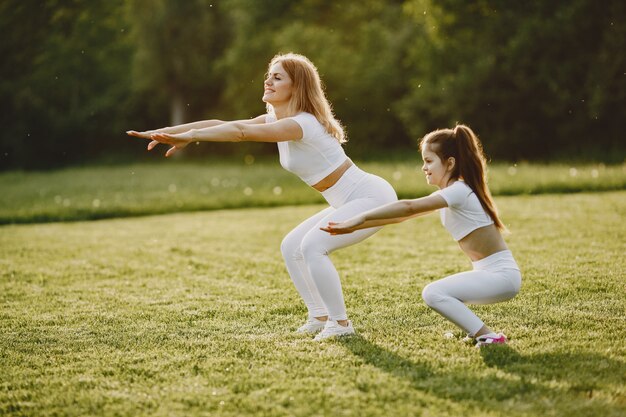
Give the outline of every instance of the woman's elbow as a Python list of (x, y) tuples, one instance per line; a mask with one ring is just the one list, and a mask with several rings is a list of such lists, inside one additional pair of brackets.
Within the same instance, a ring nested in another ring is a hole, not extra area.
[(245, 124), (240, 122), (236, 122), (232, 124), (233, 131), (232, 134), (232, 141), (235, 142), (239, 142), (252, 140)]

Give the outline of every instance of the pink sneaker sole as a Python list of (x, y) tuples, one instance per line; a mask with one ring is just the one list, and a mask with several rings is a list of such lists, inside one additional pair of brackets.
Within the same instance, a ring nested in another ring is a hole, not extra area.
[(504, 334), (500, 333), (496, 335), (492, 334), (483, 335), (476, 338), (477, 342), (475, 346), (478, 348), (485, 346), (496, 344), (507, 344), (507, 338)]

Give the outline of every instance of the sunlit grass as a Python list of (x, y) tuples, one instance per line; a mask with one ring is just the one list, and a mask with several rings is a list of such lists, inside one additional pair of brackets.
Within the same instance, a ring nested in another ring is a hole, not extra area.
[[(255, 162), (250, 159), (240, 162), (179, 163), (167, 160), (146, 164), (73, 168), (47, 172), (7, 172), (0, 174), (0, 224), (93, 219), (227, 208), (261, 207), (323, 203), (322, 197), (296, 177), (282, 169), (277, 161)], [(495, 195), (507, 195), (616, 190), (626, 189), (626, 165), (586, 165), (582, 166), (521, 164), (511, 165), (495, 163), (490, 168), (490, 188)], [(417, 160), (413, 162), (358, 163), (363, 169), (381, 176), (391, 182), (401, 198), (417, 197), (432, 192), (433, 188), (427, 185)]]
[[(496, 199), (504, 220), (513, 232), (506, 238), (524, 273), (522, 292), (510, 302), (475, 308), (486, 323), (510, 336), (511, 345), (479, 351), (462, 343), (455, 327), (425, 306), (419, 293), (427, 283), (470, 266), (434, 215), (387, 228), (369, 240), (331, 255), (342, 277), (349, 313), (360, 335), (346, 340), (319, 344), (292, 332), (305, 319), (305, 311), (287, 275), (279, 251), (280, 240), (297, 223), (323, 206), (230, 210), (84, 222), (1, 226), (0, 240), (0, 414), (8, 416), (279, 416), (623, 416), (626, 411), (626, 337), (624, 292), (626, 191), (606, 193), (502, 197)], [(442, 338), (447, 330), (456, 333), (457, 339)]]

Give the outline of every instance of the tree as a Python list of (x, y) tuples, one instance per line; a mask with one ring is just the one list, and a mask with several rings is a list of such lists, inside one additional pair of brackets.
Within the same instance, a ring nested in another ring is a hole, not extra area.
[(4, 167), (44, 167), (66, 164), (71, 161), (89, 159), (107, 147), (111, 132), (123, 128), (128, 103), (127, 94), (130, 79), (124, 76), (129, 73), (126, 57), (129, 49), (123, 20), (120, 20), (122, 1), (107, 0), (50, 2), (8, 0), (0, 4), (0, 18), (8, 40), (2, 43), (1, 52), (7, 59), (2, 61), (0, 83), (4, 110), (1, 114), (3, 129), (0, 133), (0, 154)]
[(600, 5), (590, 0), (578, 0), (566, 3), (537, 1), (515, 3), (485, 0), (475, 2), (414, 0), (407, 2), (407, 10), (415, 21), (426, 28), (425, 41), (413, 43), (412, 62), (416, 70), (411, 82), (411, 89), (402, 102), (402, 118), (408, 126), (417, 126), (411, 132), (416, 136), (435, 127), (448, 126), (459, 120), (470, 124), (483, 136), (490, 154), (511, 159), (544, 159), (568, 155), (581, 155), (584, 150), (599, 149), (605, 159), (612, 149), (623, 158), (624, 146), (620, 138), (619, 122), (626, 109), (626, 78), (623, 74), (626, 62), (623, 52), (626, 46), (624, 2), (612, 1)]
[(260, 101), (263, 76), (268, 62), (277, 53), (293, 52), (304, 54), (315, 63), (326, 86), (327, 94), (339, 119), (346, 125), (349, 139), (347, 146), (352, 156), (363, 156), (382, 149), (396, 149), (408, 146), (408, 137), (394, 110), (394, 102), (402, 96), (406, 88), (403, 63), (406, 45), (414, 32), (403, 15), (401, 3), (376, 0), (326, 2), (321, 0), (287, 1), (230, 0), (234, 24), (234, 39), (224, 62), (227, 88), (224, 95), (224, 106), (240, 117), (249, 117), (264, 109)]
[(221, 10), (222, 3), (205, 0), (178, 1), (174, 0), (131, 0), (128, 9), (128, 18), (132, 28), (132, 38), (136, 47), (133, 66), (134, 91), (146, 100), (153, 100), (156, 109), (163, 108), (165, 103), (169, 103), (170, 124), (179, 124), (218, 108), (223, 86), (223, 74), (220, 75), (218, 63), (230, 44), (230, 23), (225, 12)]

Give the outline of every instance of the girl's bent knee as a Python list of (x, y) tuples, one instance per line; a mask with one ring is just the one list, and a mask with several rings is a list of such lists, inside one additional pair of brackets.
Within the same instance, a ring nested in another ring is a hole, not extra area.
[(422, 297), (426, 304), (430, 307), (432, 307), (443, 300), (445, 297), (439, 290), (436, 285), (431, 283), (424, 287), (422, 293)]

